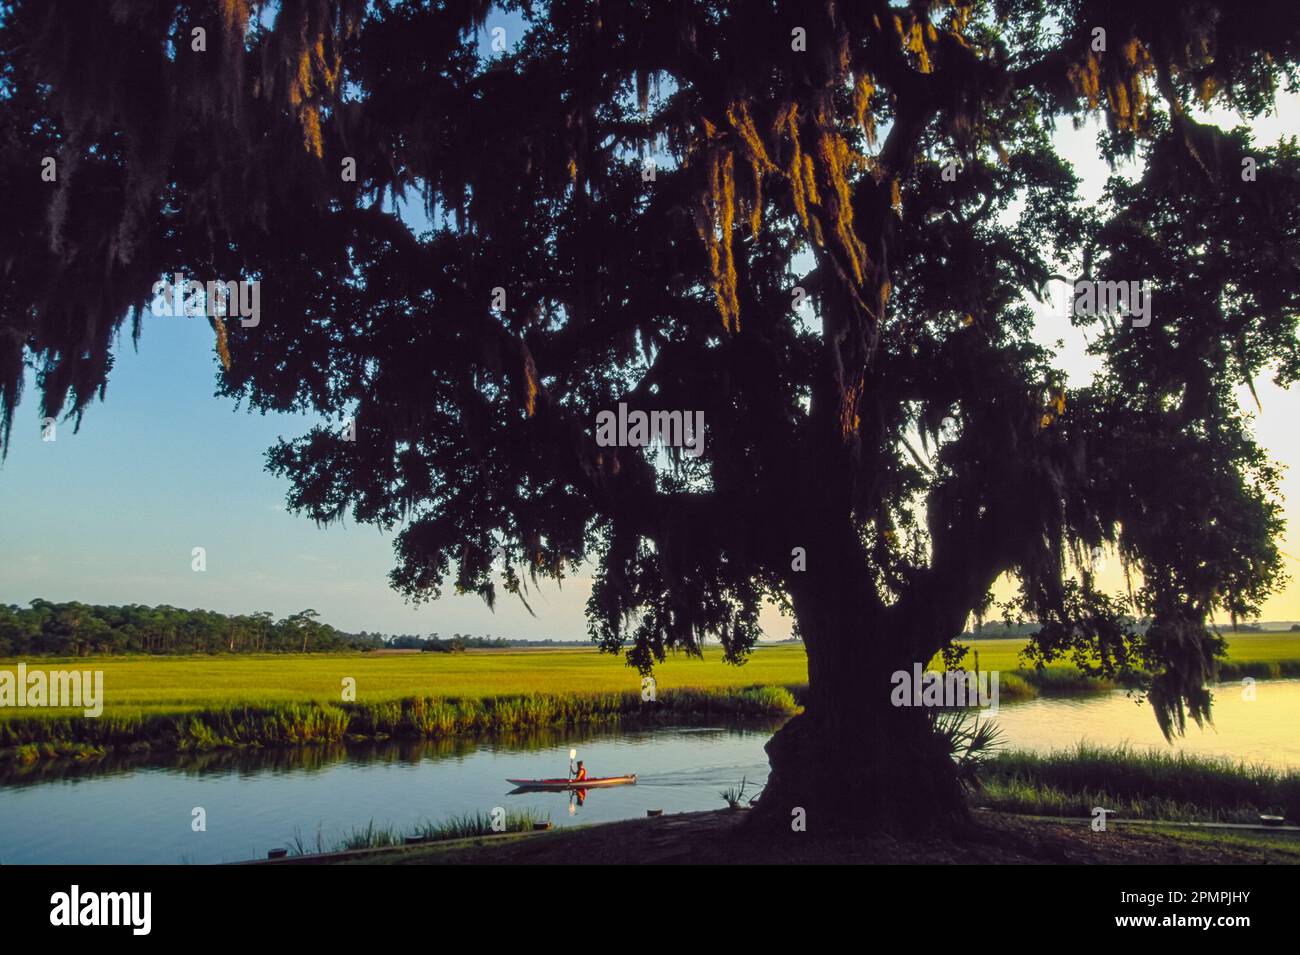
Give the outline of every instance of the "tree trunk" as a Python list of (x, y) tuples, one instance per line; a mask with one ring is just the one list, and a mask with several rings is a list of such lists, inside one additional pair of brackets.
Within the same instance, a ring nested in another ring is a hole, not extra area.
[(934, 639), (912, 640), (904, 625), (877, 604), (860, 546), (846, 536), (839, 547), (818, 547), (821, 552), (837, 554), (834, 565), (818, 567), (811, 558), (805, 579), (791, 588), (794, 608), (809, 659), (809, 692), (804, 713), (787, 722), (766, 746), (771, 768), (768, 784), (757, 804), (756, 823), (791, 828), (801, 809), (808, 832), (949, 829), (967, 819), (966, 802), (951, 758), (922, 707), (893, 706), (893, 673), (900, 670), (911, 673), (919, 655), (938, 645)]

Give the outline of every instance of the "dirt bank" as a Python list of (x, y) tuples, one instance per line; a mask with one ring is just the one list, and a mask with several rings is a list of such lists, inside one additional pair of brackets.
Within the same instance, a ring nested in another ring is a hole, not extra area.
[(758, 835), (743, 825), (744, 814), (725, 811), (692, 813), (519, 835), (493, 836), (374, 852), (348, 853), (311, 861), (358, 864), (545, 864), (572, 862), (607, 864), (789, 864), (812, 863), (915, 864), (1300, 864), (1300, 841), (1274, 835), (1113, 826), (1106, 832), (1093, 832), (1089, 825), (979, 812), (969, 832), (959, 839), (907, 839), (879, 836), (820, 836), (813, 832)]

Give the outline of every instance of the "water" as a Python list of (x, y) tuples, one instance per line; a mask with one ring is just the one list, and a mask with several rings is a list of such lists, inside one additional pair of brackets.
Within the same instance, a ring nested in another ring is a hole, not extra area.
[[(747, 779), (754, 792), (766, 782), (767, 766), (763, 745), (775, 727), (762, 725), (546, 734), (488, 742), (456, 741), (321, 747), (254, 753), (213, 753), (181, 758), (162, 765), (128, 759), (87, 764), (42, 763), (0, 780), (0, 863), (209, 863), (265, 857), (268, 849), (290, 845), (297, 838), (313, 849), (319, 836), (326, 847), (367, 822), (408, 832), (424, 821), (493, 809), (532, 810), (560, 826), (643, 817), (649, 808), (670, 813), (723, 807), (719, 791)], [(1267, 763), (1278, 768), (1300, 769), (1300, 679), (1257, 683), (1255, 701), (1244, 700), (1240, 685), (1225, 685), (1216, 690), (1215, 727), (1190, 729), (1176, 747), (1191, 753)], [(1149, 710), (1118, 692), (1102, 696), (1044, 699), (1002, 707), (997, 718), (1011, 747), (1042, 750), (1070, 747), (1081, 741), (1168, 750)], [(506, 777), (536, 778), (565, 774), (570, 746), (578, 748), (592, 775), (639, 774), (637, 785), (590, 791), (579, 806), (568, 792), (511, 794)], [(191, 831), (192, 809), (206, 809), (207, 832)]]
[[(1300, 769), (1300, 680), (1258, 681), (1254, 686), (1254, 700), (1244, 699), (1243, 687), (1237, 683), (1222, 684), (1214, 689), (1213, 724), (1201, 729), (1189, 723), (1185, 737), (1176, 740), (1174, 748), (1190, 754), (1262, 763), (1281, 769)], [(1140, 705), (1122, 691), (1102, 696), (1039, 699), (1010, 706), (1002, 705), (997, 720), (1012, 747), (1039, 751), (1069, 747), (1080, 741), (1109, 745), (1127, 743), (1140, 750), (1153, 748), (1169, 751), (1148, 704)]]
[[(723, 807), (719, 791), (749, 778), (752, 793), (766, 781), (767, 767), (763, 746), (775, 726), (675, 728), (502, 741), (475, 746), (432, 743), (324, 747), (256, 754), (210, 754), (164, 766), (124, 763), (66, 774), (63, 767), (44, 766), (0, 788), (0, 863), (212, 863), (265, 857), (268, 849), (290, 845), (298, 835), (313, 850), (319, 834), (327, 849), (348, 832), (371, 822), (407, 833), (422, 823), (465, 813), (490, 813), (494, 807), (532, 811), (560, 826), (641, 817), (651, 808), (669, 813)], [(577, 746), (592, 776), (638, 773), (637, 785), (589, 790), (580, 806), (569, 793), (531, 792), (512, 796), (506, 779), (565, 776), (570, 746)], [(207, 832), (191, 831), (193, 808), (206, 810)]]

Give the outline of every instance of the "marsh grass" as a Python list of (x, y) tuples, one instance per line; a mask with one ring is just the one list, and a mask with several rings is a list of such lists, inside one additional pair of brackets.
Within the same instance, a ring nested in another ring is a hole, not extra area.
[[(0, 708), (0, 763), (28, 765), (54, 758), (83, 760), (156, 751), (187, 754), (253, 747), (285, 747), (368, 739), (472, 737), (477, 734), (577, 726), (782, 716), (796, 712), (806, 696), (806, 657), (801, 645), (758, 649), (742, 669), (724, 664), (715, 648), (706, 649), (703, 661), (673, 654), (655, 669), (660, 688), (658, 704), (643, 704), (637, 691), (626, 691), (630, 672), (617, 657), (576, 649), (387, 656), (371, 654), (237, 655), (210, 657), (107, 657), (42, 659), (42, 665), (103, 668), (107, 698), (103, 716), (90, 720), (75, 712)], [(1000, 699), (1010, 702), (1034, 697), (1109, 691), (1117, 684), (1090, 679), (1067, 665), (1028, 670), (1020, 659), (1024, 639), (972, 640), (984, 670), (1000, 671)], [(1229, 659), (1220, 665), (1220, 679), (1300, 677), (1300, 634), (1241, 633), (1229, 633)], [(336, 703), (340, 674), (354, 676), (365, 692), (366, 703)]]
[[(292, 703), (340, 703), (340, 679), (355, 678), (359, 699), (375, 703), (425, 697), (452, 699), (521, 697), (529, 694), (583, 696), (640, 690), (641, 677), (619, 656), (588, 649), (555, 648), (388, 655), (371, 653), (243, 654), (188, 656), (99, 656), (75, 658), (40, 658), (39, 667), (50, 669), (95, 669), (104, 672), (104, 716), (123, 714), (177, 715), (181, 712), (224, 709), (248, 705), (268, 707)], [(659, 691), (686, 689), (740, 689), (753, 686), (787, 686), (807, 683), (807, 659), (801, 644), (758, 648), (742, 667), (726, 664), (718, 647), (705, 647), (702, 659), (672, 652), (654, 668)], [(31, 715), (27, 710), (2, 708), (0, 720)], [(19, 659), (0, 659), (0, 669), (14, 669)], [(58, 715), (82, 717), (80, 711), (66, 711)]]
[(435, 842), (505, 833), (530, 832), (537, 823), (549, 823), (551, 817), (529, 810), (507, 810), (502, 821), (504, 827), (499, 830), (493, 828), (491, 815), (477, 812), (451, 816), (440, 822), (425, 821), (409, 832), (403, 832), (392, 826), (379, 826), (372, 819), (363, 827), (354, 827), (330, 842), (326, 842), (320, 829), (316, 831), (314, 842), (306, 841), (298, 829), (287, 847), (291, 856), (303, 856), (368, 849), (379, 849), (405, 845), (410, 838), (423, 842)]
[(1200, 821), (1258, 823), (1258, 815), (1253, 809), (1238, 807), (1213, 807), (1153, 797), (1137, 799), (1119, 797), (1103, 790), (1089, 788), (1078, 792), (1066, 792), (1049, 787), (1014, 780), (986, 784), (977, 802), (994, 810), (1045, 816), (1091, 818), (1094, 806), (1108, 809), (1108, 818), (1158, 820), (1179, 822)]
[(1118, 688), (1120, 684), (1113, 680), (1091, 677), (1073, 667), (1061, 666), (1048, 666), (1041, 669), (1022, 669), (1015, 672), (1033, 687), (1039, 695), (1062, 696), (1106, 692)]
[(1043, 754), (1018, 751), (997, 753), (980, 765), (979, 776), (983, 791), (976, 801), (991, 808), (1045, 815), (1090, 816), (1093, 808), (1100, 806), (1129, 818), (1257, 823), (1260, 813), (1282, 815), (1291, 821), (1300, 821), (1300, 773), (1275, 770), (1263, 765), (1190, 755), (1135, 750), (1127, 746), (1107, 747), (1081, 744), (1075, 748)]
[(1237, 661), (1230, 660), (1219, 663), (1219, 678), (1224, 681), (1235, 681), (1247, 677), (1258, 679), (1276, 679), (1292, 677), (1300, 677), (1300, 660), (1248, 661)]
[[(414, 834), (426, 841), (441, 841), (494, 834), (491, 817), (483, 812), (474, 812), (450, 817), (436, 824), (426, 824)], [(499, 831), (509, 833), (531, 831), (536, 824), (550, 823), (550, 814), (541, 814), (531, 810), (507, 810), (503, 819), (504, 829)]]
[(188, 753), (230, 748), (295, 746), (352, 740), (436, 738), (627, 722), (637, 724), (724, 718), (769, 718), (792, 714), (799, 709), (789, 690), (779, 687), (665, 690), (654, 703), (643, 702), (638, 692), (558, 695), (537, 694), (482, 698), (419, 698), (368, 703), (296, 703), (203, 710), (176, 715), (108, 715), (96, 720), (55, 717), (22, 717), (0, 721), (0, 758), (23, 763), (58, 755), (102, 755), (108, 751), (151, 749)]

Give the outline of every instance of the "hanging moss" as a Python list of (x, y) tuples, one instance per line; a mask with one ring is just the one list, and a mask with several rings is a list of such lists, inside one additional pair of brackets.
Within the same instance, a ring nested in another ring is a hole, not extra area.
[(219, 317), (212, 319), (216, 340), (216, 350), (224, 369), (228, 371), (231, 367), (231, 357), (227, 337), (227, 332), (224, 321)]
[(1082, 60), (1070, 65), (1067, 72), (1070, 83), (1093, 109), (1100, 108), (1104, 99), (1108, 120), (1113, 128), (1121, 131), (1138, 132), (1145, 118), (1148, 100), (1146, 85), (1155, 72), (1155, 66), (1147, 46), (1135, 37), (1131, 37), (1121, 45), (1117, 55), (1094, 51), (1090, 47)]
[(526, 352), (524, 364), (526, 384), (526, 412), (529, 417), (534, 416), (536, 409), (536, 400), (540, 390), (535, 363), (531, 354)]

